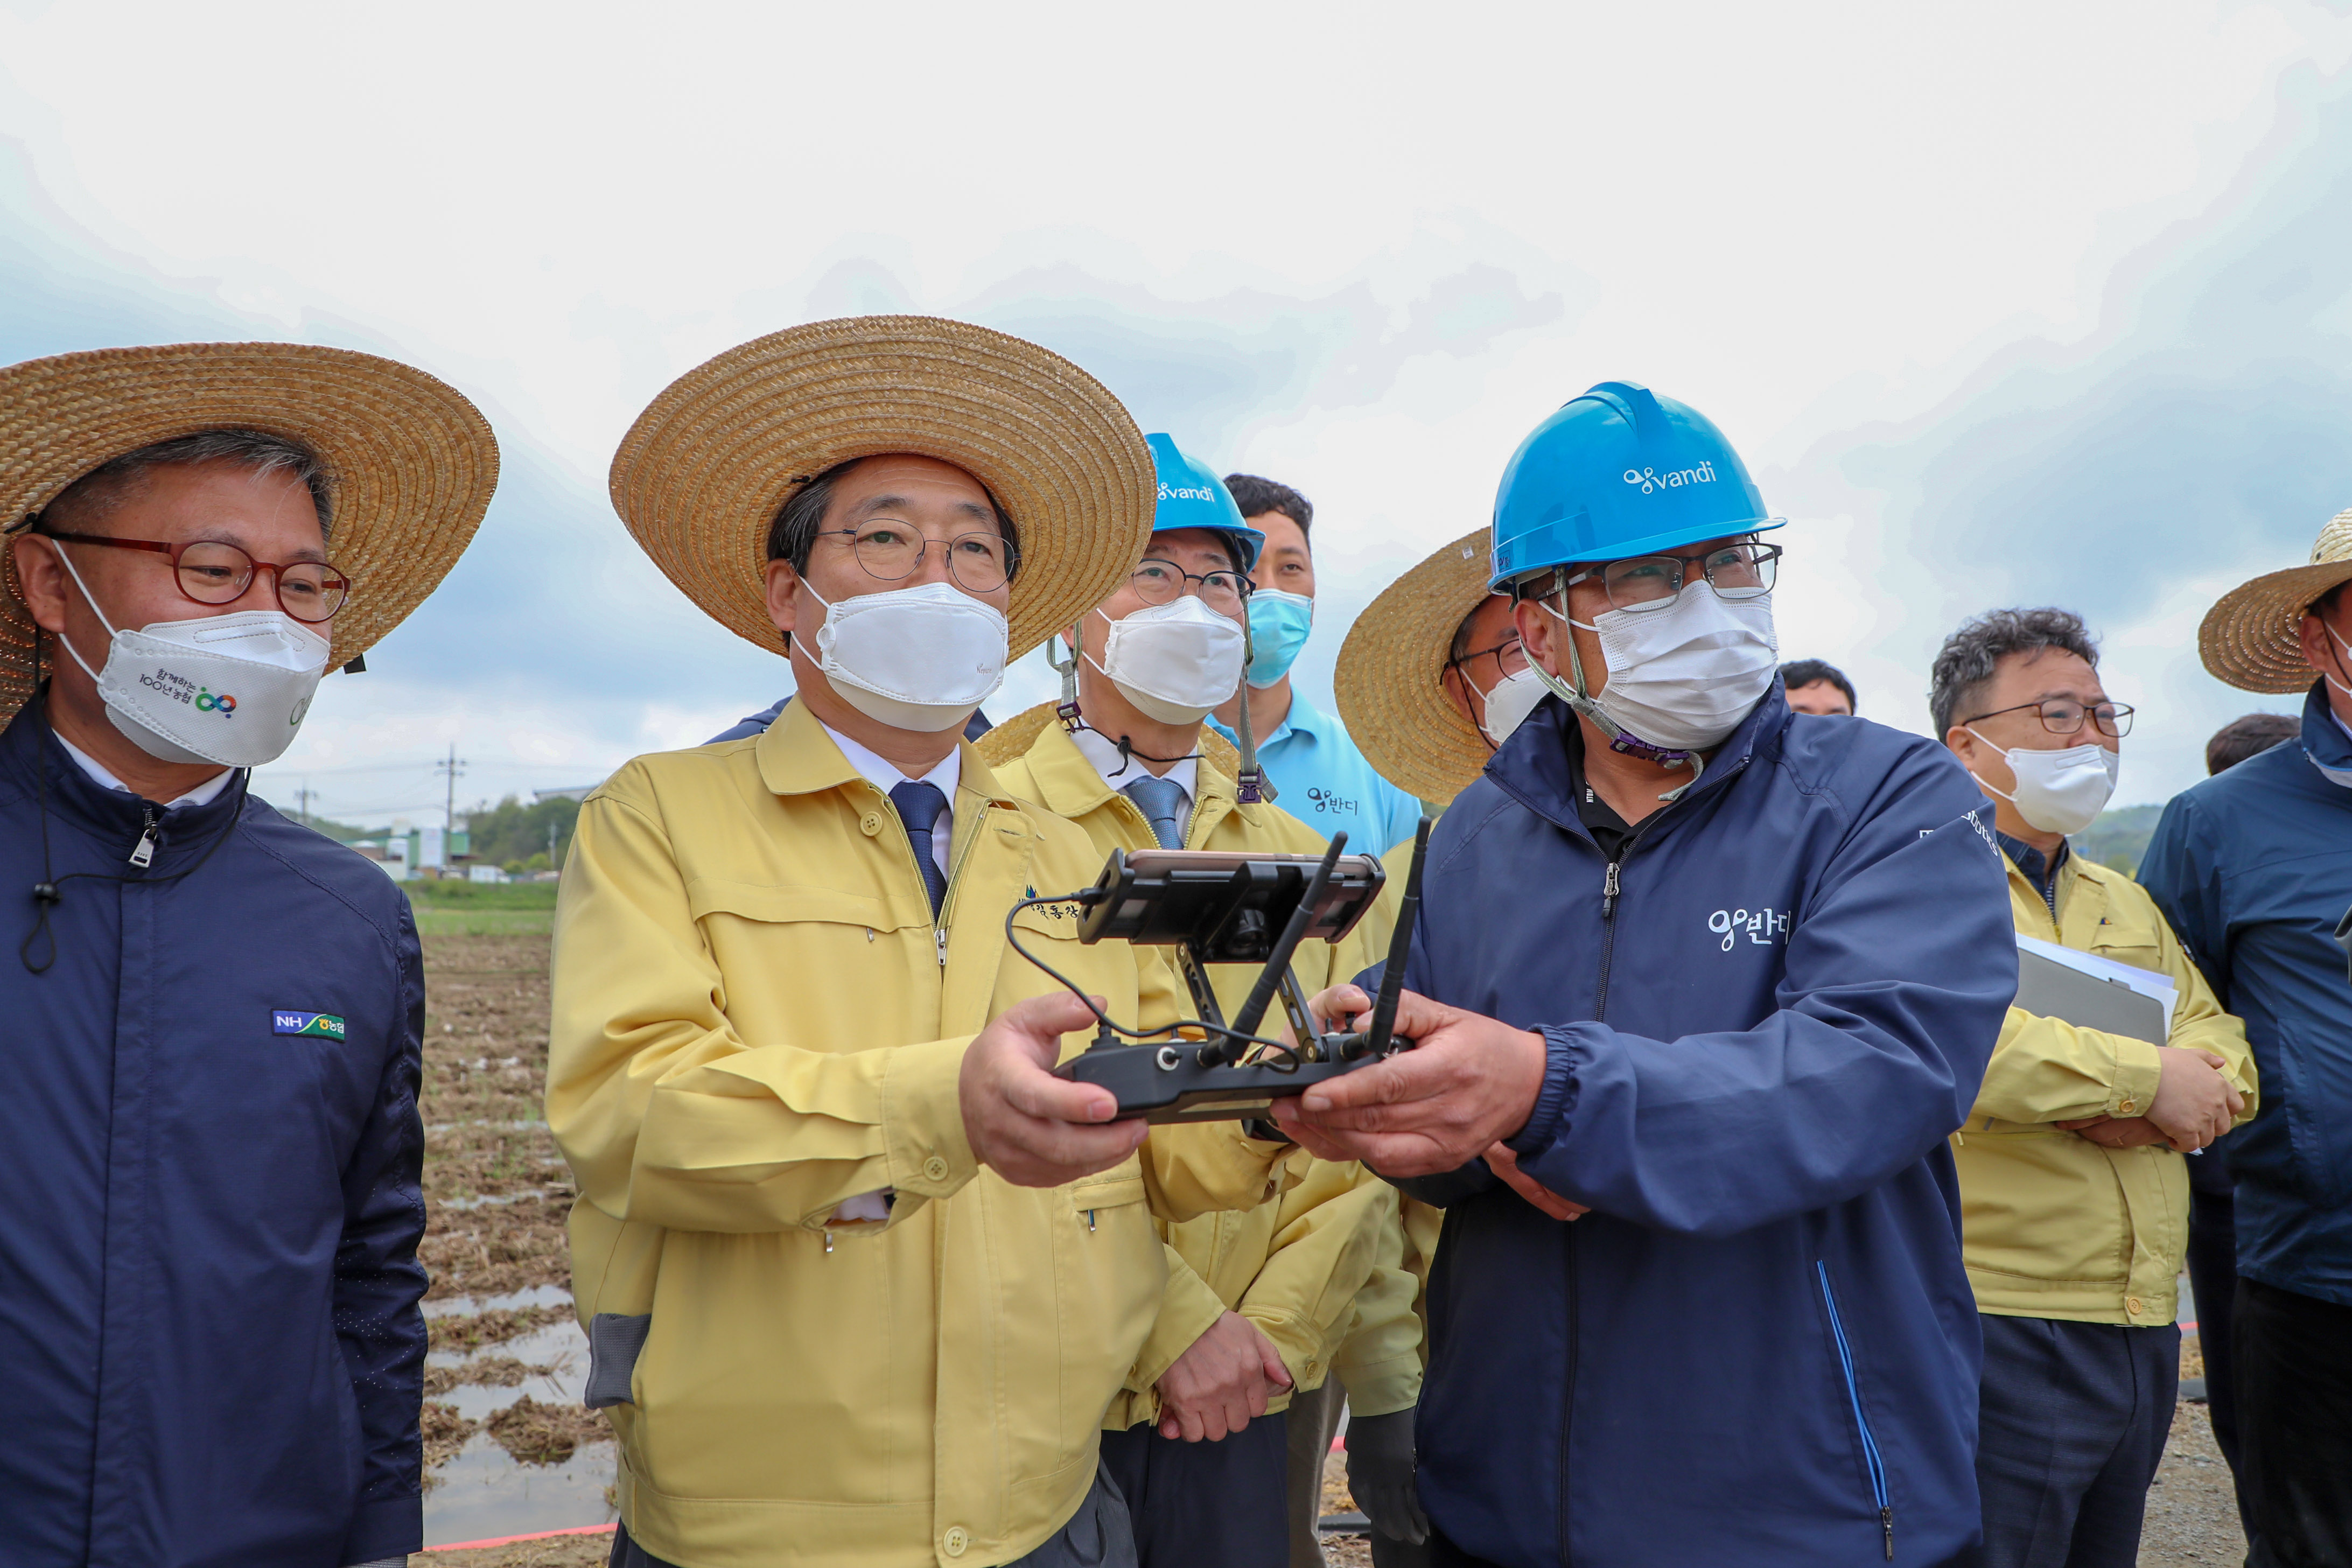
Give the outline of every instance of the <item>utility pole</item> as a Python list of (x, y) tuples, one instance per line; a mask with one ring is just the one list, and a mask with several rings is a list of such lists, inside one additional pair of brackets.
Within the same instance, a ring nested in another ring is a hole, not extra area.
[(306, 826), (311, 826), (310, 814), (308, 802), (314, 797), (314, 793), (306, 783), (297, 791), (300, 817)]
[(551, 818), (548, 826), (548, 854), (551, 868), (561, 869), (556, 856), (557, 836), (557, 826)]
[(454, 834), (454, 795), (456, 780), (464, 773), (467, 763), (457, 757), (453, 742), (447, 758), (434, 764), (436, 772), (443, 774), (446, 780), (446, 795), (445, 807), (445, 834)]

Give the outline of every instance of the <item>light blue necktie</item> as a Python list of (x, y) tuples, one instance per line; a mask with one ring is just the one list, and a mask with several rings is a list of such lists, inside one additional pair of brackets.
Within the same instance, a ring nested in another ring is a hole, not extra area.
[(1186, 793), (1181, 784), (1169, 779), (1146, 774), (1126, 786), (1122, 792), (1135, 802), (1145, 816), (1160, 847), (1181, 850), (1183, 847), (1182, 816), (1186, 804)]
[(942, 908), (947, 882), (934, 855), (933, 828), (939, 817), (947, 810), (946, 796), (939, 787), (926, 781), (908, 781), (896, 785), (888, 792), (906, 830), (919, 867), (923, 877), (935, 919)]

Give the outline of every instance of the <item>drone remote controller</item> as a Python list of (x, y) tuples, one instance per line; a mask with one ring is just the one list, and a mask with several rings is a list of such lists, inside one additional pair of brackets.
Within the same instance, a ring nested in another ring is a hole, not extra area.
[[(1055, 1070), (1063, 1079), (1109, 1088), (1118, 1100), (1118, 1120), (1142, 1119), (1155, 1122), (1264, 1119), (1275, 1100), (1367, 1066), (1415, 1043), (1392, 1032), (1403, 971), (1417, 912), (1431, 822), (1422, 818), (1378, 998), (1366, 1028), (1328, 1034), (1318, 1030), (1290, 962), (1307, 935), (1336, 941), (1352, 929), (1379, 896), (1385, 876), (1376, 858), (1343, 856), (1347, 835), (1336, 834), (1322, 858), (1173, 851), (1114, 852), (1097, 885), (1085, 897), (1080, 941), (1118, 940), (1172, 947), (1206, 1037), (1123, 1045), (1107, 1023), (1087, 1050)], [(1258, 979), (1229, 1025), (1223, 1018), (1206, 971), (1208, 963), (1260, 961)], [(1277, 997), (1297, 1046), (1288, 1048), (1248, 1043)]]

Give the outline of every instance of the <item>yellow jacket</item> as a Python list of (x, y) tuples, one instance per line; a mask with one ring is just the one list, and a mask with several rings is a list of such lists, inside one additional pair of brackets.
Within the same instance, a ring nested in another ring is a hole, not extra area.
[[(1226, 1310), (1245, 1316), (1275, 1344), (1298, 1391), (1320, 1387), (1369, 1289), (1388, 1340), (1385, 1366), (1365, 1366), (1366, 1394), (1378, 1408), (1354, 1405), (1362, 1415), (1402, 1408), (1417, 1401), (1421, 1369), (1409, 1282), (1400, 1301), (1381, 1281), (1401, 1269), (1374, 1267), (1385, 1236), (1396, 1228), (1395, 1190), (1355, 1163), (1336, 1165), (1294, 1151), (1290, 1162), (1297, 1184), (1272, 1202), (1244, 1212), (1219, 1213), (1160, 1226), (1168, 1249), (1169, 1282), (1160, 1315), (1105, 1425), (1115, 1429), (1158, 1417), (1158, 1378)], [(1000, 757), (1018, 747), (1022, 754), (998, 766), (1002, 786), (1082, 826), (1103, 858), (1114, 848), (1151, 848), (1156, 841), (1139, 808), (1108, 785), (1058, 722), (1046, 721), (1027, 740), (1037, 710), (1017, 716), (981, 743), (984, 754)], [(1186, 848), (1320, 855), (1323, 837), (1273, 805), (1238, 805), (1232, 748), (1204, 727)], [(1354, 933), (1339, 943), (1306, 942), (1293, 964), (1308, 995), (1357, 973), (1371, 960)], [(1238, 1009), (1256, 973), (1251, 966), (1219, 966), (1212, 979), (1227, 1016)]]
[[(1277, 1189), (1279, 1146), (1250, 1142), (1230, 1122), (1155, 1130), (1139, 1159), (1068, 1187), (1026, 1190), (976, 1167), (958, 1108), (960, 1058), (984, 1020), (1055, 984), (1008, 948), (1003, 914), (1025, 893), (1089, 886), (1103, 858), (1078, 828), (1013, 799), (968, 745), (956, 794), (949, 893), (937, 929), (910, 845), (887, 796), (859, 776), (804, 706), (795, 702), (761, 738), (636, 759), (584, 803), (560, 896), (554, 945), (548, 1119), (583, 1194), (570, 1224), (578, 1314), (651, 1315), (626, 1403), (611, 1410), (621, 1443), (620, 1510), (633, 1535), (658, 1557), (714, 1568), (812, 1563), (873, 1568), (1003, 1562), (1034, 1549), (1072, 1515), (1094, 1479), (1098, 1429), (1146, 1339), (1164, 1290), (1163, 1250), (1151, 1219), (1260, 1204)], [(1117, 944), (1080, 945), (1071, 921), (1042, 907), (1017, 917), (1025, 939), (1123, 1019), (1174, 1016), (1174, 974), (1158, 957)], [(888, 1188), (898, 1194), (884, 1223), (829, 1224), (843, 1200)]]
[[(2185, 1157), (2161, 1143), (2113, 1151), (2051, 1124), (2105, 1113), (2121, 1119), (2145, 1114), (2159, 1079), (2157, 1045), (2074, 1026), (2011, 1007), (1969, 1120), (1951, 1139), (1961, 1188), (1965, 1261), (1980, 1310), (1989, 1313), (2136, 1326), (2168, 1325), (2177, 1312), (2177, 1282), (2186, 1248), (2189, 1186)], [(2179, 992), (2167, 1047), (2207, 1049), (2226, 1059), (2226, 1075), (2246, 1098), (2241, 1124), (2258, 1109), (2255, 1070), (2240, 1020), (2225, 1013), (2148, 895), (2129, 878), (2069, 853), (2057, 871), (2055, 922), (2040, 891), (2011, 863), (2008, 877), (2019, 931), (2168, 976)]]

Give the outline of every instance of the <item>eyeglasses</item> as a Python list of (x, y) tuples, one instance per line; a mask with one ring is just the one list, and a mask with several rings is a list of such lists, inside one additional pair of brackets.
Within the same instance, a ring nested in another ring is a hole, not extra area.
[(348, 602), (351, 580), (330, 563), (320, 562), (258, 563), (241, 548), (223, 542), (201, 541), (180, 544), (45, 530), (43, 537), (88, 544), (162, 553), (170, 557), (177, 585), (186, 599), (208, 605), (228, 605), (246, 595), (257, 572), (267, 572), (271, 577), (274, 595), (283, 612), (298, 621), (314, 625), (330, 619)]
[(1251, 579), (1237, 572), (1219, 570), (1203, 574), (1189, 574), (1174, 563), (1156, 558), (1145, 558), (1129, 575), (1129, 585), (1147, 606), (1167, 604), (1182, 595), (1186, 584), (1198, 584), (1198, 595), (1208, 607), (1238, 618), (1254, 584)]
[(1521, 639), (1514, 635), (1487, 648), (1475, 650), (1446, 661), (1445, 669), (1457, 672), (1460, 678), (1475, 689), (1480, 684), (1469, 676), (1465, 668), (1480, 658), (1494, 658), (1496, 674), (1494, 681), (1486, 683), (1487, 689), (1518, 669), (1525, 668), (1528, 663)]
[(1673, 602), (1683, 588), (1690, 567), (1696, 565), (1711, 587), (1722, 598), (1734, 601), (1754, 599), (1770, 591), (1777, 576), (1777, 563), (1783, 553), (1781, 546), (1743, 542), (1708, 552), (1702, 557), (1643, 556), (1606, 563), (1567, 578), (1570, 585), (1599, 575), (1613, 608), (1639, 612), (1661, 609)]
[(2090, 707), (2068, 699), (2050, 699), (1980, 714), (1961, 721), (1965, 724), (1973, 724), (1992, 717), (2027, 710), (2037, 710), (2043, 727), (2052, 733), (2069, 736), (2081, 732), (2087, 716), (2100, 732), (2114, 739), (2128, 734), (2136, 710), (2128, 705), (2104, 703)]
[(898, 582), (918, 571), (929, 549), (936, 543), (944, 549), (949, 574), (961, 589), (980, 595), (1003, 587), (1012, 574), (1012, 552), (1003, 536), (991, 532), (966, 532), (943, 541), (929, 540), (911, 524), (898, 519), (877, 518), (852, 528), (826, 531), (819, 536), (846, 539), (860, 566), (871, 576), (886, 582)]

